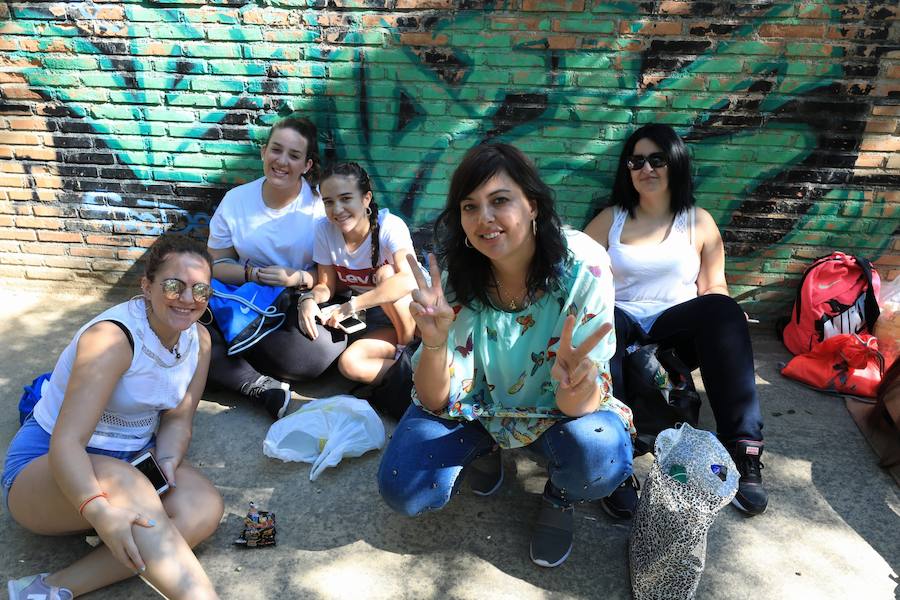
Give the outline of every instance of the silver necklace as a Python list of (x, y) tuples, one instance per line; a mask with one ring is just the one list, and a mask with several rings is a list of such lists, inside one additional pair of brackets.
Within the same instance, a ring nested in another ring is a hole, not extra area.
[(510, 298), (508, 305), (508, 310), (513, 311), (517, 311), (524, 308), (528, 305), (527, 298), (527, 290), (525, 290), (521, 306), (517, 304), (515, 297), (508, 295), (504, 287), (497, 278), (492, 269), (492, 276), (500, 303), (504, 304), (504, 295)]

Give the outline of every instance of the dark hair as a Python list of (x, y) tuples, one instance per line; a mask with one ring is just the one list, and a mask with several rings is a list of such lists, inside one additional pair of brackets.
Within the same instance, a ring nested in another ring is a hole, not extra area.
[(636, 143), (642, 139), (649, 139), (662, 149), (668, 160), (667, 174), (670, 193), (670, 207), (675, 214), (687, 209), (694, 205), (693, 187), (689, 152), (681, 137), (668, 125), (655, 123), (643, 126), (635, 131), (626, 141), (620, 157), (612, 190), (612, 203), (628, 211), (629, 215), (633, 217), (635, 208), (639, 203), (639, 195), (632, 182), (630, 171), (625, 163), (628, 157), (633, 154)]
[(312, 161), (312, 167), (303, 175), (314, 191), (320, 180), (321, 164), (318, 147), (318, 134), (317, 129), (314, 123), (305, 117), (298, 117), (290, 116), (281, 119), (274, 124), (270, 130), (264, 145), (268, 144), (274, 132), (279, 129), (289, 128), (301, 135), (307, 141), (307, 150), (306, 155), (308, 159)]
[(145, 266), (144, 276), (150, 281), (154, 281), (156, 273), (161, 266), (171, 254), (194, 254), (205, 260), (209, 267), (211, 274), (213, 261), (206, 245), (201, 242), (180, 234), (166, 233), (156, 239), (144, 256)]
[(538, 291), (546, 292), (559, 286), (564, 262), (569, 258), (561, 227), (561, 222), (554, 205), (554, 194), (550, 187), (542, 181), (534, 164), (517, 148), (507, 144), (493, 143), (480, 145), (469, 150), (453, 174), (445, 207), (436, 220), (434, 228), (435, 250), (439, 263), (448, 273), (448, 280), (456, 301), (469, 307), (474, 299), (486, 306), (492, 305), (488, 291), (494, 284), (490, 260), (477, 250), (466, 245), (466, 237), (461, 224), (460, 203), (472, 192), (496, 174), (504, 172), (522, 189), (526, 198), (535, 204), (537, 229), (535, 253), (529, 266), (526, 281), (529, 299), (533, 301)]
[[(321, 178), (322, 182), (333, 176), (344, 176), (351, 177), (356, 181), (357, 187), (363, 196), (367, 193), (372, 193), (372, 188), (369, 176), (365, 169), (355, 162), (343, 162), (341, 163), (333, 164), (326, 168)], [(372, 251), (371, 256), (372, 268), (378, 267), (380, 248), (380, 243), (378, 217), (379, 208), (373, 194), (369, 207), (368, 220), (369, 218)]]

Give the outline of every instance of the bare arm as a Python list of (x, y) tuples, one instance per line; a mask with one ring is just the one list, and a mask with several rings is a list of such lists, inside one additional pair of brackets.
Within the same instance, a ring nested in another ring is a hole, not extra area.
[(584, 230), (584, 232), (604, 247), (608, 249), (608, 236), (613, 220), (613, 207), (608, 207), (602, 211), (588, 223)]
[(729, 295), (725, 274), (725, 257), (724, 244), (718, 228), (712, 216), (705, 209), (697, 208), (695, 234), (701, 246), (699, 250), (700, 254), (700, 270), (697, 281), (698, 296), (715, 293)]
[(355, 312), (388, 303), (394, 302), (407, 295), (417, 286), (406, 256), (414, 256), (412, 249), (401, 249), (394, 253), (393, 262), (393, 270), (394, 274), (378, 282), (374, 288), (361, 294), (342, 304), (339, 313), (336, 317), (347, 317)]
[(156, 455), (164, 474), (171, 485), (175, 485), (175, 472), (186, 454), (192, 437), (193, 418), (205, 387), (210, 360), (211, 343), (209, 334), (205, 327), (197, 327), (200, 350), (197, 368), (182, 400), (179, 405), (161, 415), (160, 426), (157, 434)]
[(316, 323), (316, 317), (322, 314), (318, 305), (327, 301), (333, 297), (336, 290), (337, 278), (336, 270), (333, 265), (317, 265), (318, 281), (312, 288), (308, 297), (303, 299), (298, 305), (298, 324), (301, 332), (314, 341), (318, 335)]
[(410, 311), (422, 335), (421, 356), (413, 376), (414, 383), (419, 401), (427, 410), (438, 411), (447, 406), (450, 390), (450, 377), (448, 361), (448, 336), (455, 316), (444, 296), (439, 272), (434, 256), (429, 254), (429, 268), (432, 281), (429, 286), (419, 271), (414, 258), (410, 255), (407, 260), (418, 287), (413, 290)]
[[(274, 286), (308, 288), (315, 284), (315, 280), (312, 274), (307, 271), (278, 265), (260, 266), (252, 266), (249, 271), (245, 271), (245, 265), (238, 262), (238, 255), (234, 248), (215, 249), (207, 247), (214, 261), (225, 259), (231, 259), (236, 262), (220, 262), (213, 265), (213, 276), (221, 281), (233, 285), (240, 285), (248, 281), (266, 285)], [(246, 274), (249, 279), (244, 279)]]

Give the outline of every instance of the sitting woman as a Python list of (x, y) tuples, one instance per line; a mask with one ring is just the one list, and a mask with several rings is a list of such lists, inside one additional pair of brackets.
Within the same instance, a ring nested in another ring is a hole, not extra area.
[(414, 401), (398, 425), (385, 452), (378, 475), (380, 493), (392, 509), (409, 516), (443, 508), (476, 458), (484, 457), (471, 473), (473, 490), (483, 496), (496, 492), (503, 480), (499, 448), (527, 447), (548, 462), (549, 477), (530, 547), (531, 560), (542, 567), (562, 565), (572, 549), (574, 503), (604, 498), (632, 473), (631, 411), (612, 397), (606, 363), (615, 350), (610, 335), (613, 304), (612, 278), (605, 251), (581, 232), (561, 229), (550, 188), (541, 180), (534, 165), (515, 147), (498, 144), (477, 146), (466, 155), (452, 177), (446, 208), (439, 216), (435, 228), (440, 263), (447, 269), (441, 276), (434, 257), (430, 257), (431, 284), (414, 268), (418, 287), (410, 307), (423, 341), (414, 358)]
[[(148, 250), (142, 282), (143, 296), (108, 309), (82, 327), (61, 355), (39, 401), (9, 445), (1, 482), (9, 513), (22, 527), (42, 535), (64, 535), (94, 529), (104, 544), (57, 573), (35, 575), (8, 582), (10, 599), (72, 598), (139, 574), (169, 598), (217, 598), (215, 590), (191, 549), (214, 533), (224, 512), (220, 494), (204, 476), (184, 460), (192, 434), (192, 420), (204, 388), (210, 357), (210, 341), (205, 329), (196, 325), (211, 293), (211, 259), (203, 245), (185, 237), (169, 234), (161, 236)], [(129, 463), (149, 450), (154, 455), (170, 488), (160, 496), (150, 479)]]
[[(309, 289), (316, 283), (313, 271), (314, 222), (324, 214), (316, 193), (319, 160), (316, 127), (304, 118), (285, 118), (274, 124), (261, 151), (264, 174), (261, 178), (230, 190), (225, 196), (210, 221), (209, 250), (214, 259), (214, 276), (222, 282), (238, 285), (251, 281), (262, 285)], [(274, 419), (285, 415), (290, 398), (290, 385), (277, 379), (308, 380), (321, 376), (346, 347), (345, 335), (320, 328), (317, 335), (312, 335), (298, 326), (297, 294), (293, 294), (284, 324), (247, 350), (232, 356), (227, 355), (226, 342), (216, 327), (209, 327), (213, 345), (210, 381), (261, 401)]]
[[(633, 343), (657, 343), (672, 347), (686, 364), (699, 366), (721, 441), (728, 448), (742, 476), (734, 503), (743, 512), (753, 515), (765, 511), (768, 497), (761, 480), (762, 420), (756, 389), (752, 347), (745, 313), (729, 295), (724, 272), (725, 258), (723, 241), (716, 223), (706, 210), (695, 207), (688, 149), (674, 130), (667, 125), (651, 124), (636, 130), (625, 143), (613, 187), (613, 206), (603, 210), (584, 230), (608, 250), (614, 276), (616, 351), (610, 363), (615, 397), (625, 399), (626, 393), (621, 361)], [(636, 493), (618, 493), (603, 502), (605, 509), (625, 519), (633, 514)]]
[[(394, 361), (398, 345), (405, 345), (412, 339), (415, 324), (409, 311), (410, 291), (416, 286), (406, 257), (415, 255), (409, 230), (403, 220), (378, 207), (374, 200), (370, 180), (365, 170), (356, 163), (340, 163), (325, 171), (320, 186), (326, 217), (316, 223), (314, 259), (318, 269), (318, 283), (311, 291), (301, 295), (300, 307), (300, 329), (314, 340), (318, 334), (317, 321), (331, 328), (340, 328), (343, 321), (361, 311), (367, 311), (366, 328), (350, 337), (348, 348), (342, 353), (338, 363), (341, 373), (350, 380), (366, 383), (378, 383)], [(348, 300), (323, 312), (319, 306), (346, 290), (352, 294)]]

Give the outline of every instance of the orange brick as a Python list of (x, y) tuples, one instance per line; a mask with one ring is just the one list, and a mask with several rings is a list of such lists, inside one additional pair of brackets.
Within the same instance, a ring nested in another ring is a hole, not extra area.
[(81, 234), (74, 232), (53, 231), (39, 230), (37, 233), (39, 241), (44, 242), (78, 243), (82, 243), (82, 238)]
[(31, 267), (26, 269), (25, 275), (27, 279), (64, 281), (74, 279), (75, 273), (68, 269), (63, 270), (47, 267)]
[(584, 8), (584, 0), (522, 0), (522, 11), (544, 11), (551, 12), (556, 11), (579, 12), (583, 12)]
[(93, 245), (120, 246), (132, 246), (131, 240), (127, 238), (119, 236), (89, 235), (85, 236), (85, 243)]
[(33, 146), (37, 146), (43, 141), (43, 137), (33, 133), (12, 133), (4, 131), (5, 132), (0, 133), (0, 144), (22, 145)]
[(401, 33), (401, 43), (405, 45), (420, 46), (429, 46), (446, 45), (449, 41), (447, 35), (441, 34), (434, 36), (429, 33), (408, 33)]
[(898, 121), (895, 118), (890, 120), (869, 120), (866, 125), (865, 131), (868, 133), (893, 133), (897, 128)]
[(655, 22), (642, 22), (639, 29), (634, 31), (633, 22), (621, 22), (619, 32), (626, 35), (630, 34), (646, 36), (655, 36), (678, 35), (682, 33), (682, 25), (680, 21), (659, 21)]
[(860, 146), (860, 151), (894, 152), (900, 151), (900, 137), (888, 136), (869, 136), (863, 140)]
[(449, 9), (453, 8), (454, 2), (451, 0), (397, 0), (396, 5), (396, 9), (400, 10), (417, 9)]
[(32, 244), (22, 244), (21, 247), (23, 252), (36, 254), (57, 255), (66, 255), (67, 246), (61, 244), (39, 243), (34, 243)]
[(825, 25), (797, 25), (775, 24), (769, 23), (761, 26), (758, 31), (759, 37), (790, 38), (807, 38), (822, 39), (825, 35)]
[(3, 93), (7, 99), (30, 100), (41, 100), (42, 96), (36, 92), (26, 87), (20, 87), (4, 86)]
[(46, 120), (33, 117), (23, 118), (10, 117), (8, 121), (10, 128), (14, 130), (29, 130), (46, 131), (47, 129)]
[(35, 185), (42, 188), (48, 188), (61, 189), (63, 186), (63, 181), (61, 178), (53, 176), (37, 175), (34, 177)]
[(690, 15), (692, 12), (692, 6), (690, 2), (674, 1), (662, 1), (659, 6), (659, 10), (660, 14), (673, 15)]
[(33, 147), (31, 148), (16, 148), (15, 152), (16, 158), (20, 159), (43, 160), (55, 160), (57, 156), (56, 150), (51, 148), (39, 147)]
[(116, 258), (124, 260), (131, 260), (135, 261), (141, 259), (147, 253), (143, 250), (128, 249), (126, 250), (120, 250), (116, 252)]
[(101, 247), (88, 246), (86, 247), (74, 247), (70, 249), (69, 254), (73, 256), (104, 258), (112, 259), (116, 258), (116, 252), (114, 249)]
[(12, 229), (0, 228), (0, 239), (21, 240), (32, 241), (36, 240), (36, 235), (34, 231), (15, 228)]
[(27, 177), (23, 175), (0, 175), (0, 187), (18, 187), (22, 188), (27, 187), (28, 184)]
[(11, 227), (15, 226), (15, 222), (11, 216), (4, 215), (0, 215), (0, 227)]
[(883, 167), (885, 155), (878, 153), (859, 153), (856, 161), (855, 166), (859, 168), (878, 168)]

